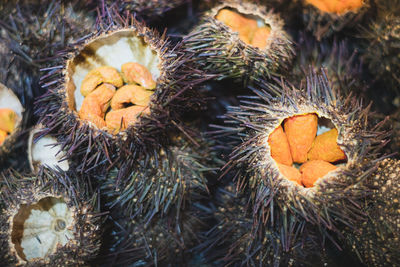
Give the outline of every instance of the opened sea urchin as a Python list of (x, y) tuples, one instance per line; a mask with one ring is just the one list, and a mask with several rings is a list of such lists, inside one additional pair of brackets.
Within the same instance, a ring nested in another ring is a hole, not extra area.
[[(63, 55), (54, 60), (55, 65), (44, 78), (44, 85), (49, 91), (37, 101), (37, 113), (41, 116), (40, 120), (44, 127), (43, 135), (53, 133), (69, 156), (73, 154), (80, 156), (84, 159), (77, 168), (82, 171), (86, 171), (85, 166), (115, 162), (116, 157), (136, 156), (150, 146), (157, 146), (164, 130), (172, 125), (169, 120), (192, 102), (186, 98), (186, 94), (198, 80), (193, 78), (194, 71), (189, 67), (183, 67), (186, 58), (176, 48), (171, 48), (165, 38), (137, 21), (131, 16), (123, 17), (114, 10), (107, 9), (106, 14), (98, 18), (102, 21), (91, 37), (81, 39), (75, 44), (68, 47)], [(154, 82), (150, 87), (137, 80), (130, 80), (130, 74), (139, 76), (139, 80), (149, 73), (149, 79)], [(121, 92), (121, 97), (117, 104), (118, 110), (110, 104), (113, 96), (126, 89), (124, 85), (130, 86), (126, 92)], [(112, 127), (107, 127), (104, 121), (112, 113)], [(139, 95), (131, 94), (129, 90), (139, 90)], [(134, 72), (138, 65), (139, 73)], [(130, 64), (125, 70), (126, 64)], [(143, 74), (143, 69), (147, 74)]]
[[(241, 106), (232, 108), (227, 115), (230, 122), (234, 123), (234, 127), (225, 129), (234, 136), (240, 136), (241, 142), (233, 151), (226, 167), (227, 171), (231, 170), (235, 173), (237, 187), (244, 191), (249, 190), (254, 218), (269, 223), (276, 216), (288, 216), (287, 213), (292, 214), (295, 219), (305, 223), (318, 226), (319, 231), (328, 236), (327, 229), (336, 231), (342, 223), (351, 227), (364, 215), (359, 207), (368, 190), (365, 180), (375, 170), (377, 153), (381, 147), (386, 134), (379, 131), (380, 124), (370, 127), (368, 119), (369, 108), (364, 109), (353, 97), (342, 98), (338, 92), (333, 91), (325, 77), (313, 74), (307, 77), (306, 86), (300, 88), (282, 82), (280, 85), (262, 84), (252, 91), (257, 95), (244, 100)], [(281, 238), (285, 239), (295, 233), (290, 231), (284, 231)], [(280, 138), (273, 137), (280, 128)], [(313, 153), (314, 148), (320, 152)]]
[(364, 15), (370, 8), (370, 0), (348, 0), (344, 1), (340, 0), (301, 0), (304, 6), (303, 19), (307, 30), (311, 31), (315, 37), (319, 40), (332, 34), (332, 33), (340, 31), (346, 27), (349, 28), (353, 26), (362, 19)]
[(25, 177), (11, 171), (3, 173), (1, 179), (2, 190), (0, 200), (1, 211), (0, 215), (1, 229), (0, 237), (1, 247), (0, 258), (3, 266), (14, 266), (18, 264), (25, 264), (29, 266), (40, 266), (49, 265), (53, 266), (80, 265), (86, 264), (95, 257), (100, 246), (100, 219), (97, 215), (98, 211), (97, 196), (92, 190), (85, 179), (77, 177), (71, 178), (64, 174), (45, 169), (42, 173), (31, 177)]
[(266, 11), (264, 7), (258, 5), (240, 1), (225, 1), (204, 15), (201, 22), (184, 40), (187, 51), (195, 54), (195, 61), (203, 67), (207, 72), (219, 74), (223, 78), (246, 79), (260, 76), (264, 74), (271, 75), (287, 68), (290, 63), (293, 56), (293, 52), (292, 43), (283, 28), (283, 22), (278, 15)]

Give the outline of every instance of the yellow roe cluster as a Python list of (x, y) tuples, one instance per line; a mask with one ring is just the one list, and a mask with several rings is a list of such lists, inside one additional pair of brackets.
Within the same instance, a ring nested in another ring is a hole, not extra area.
[(12, 110), (8, 108), (0, 108), (0, 144), (2, 144), (7, 137), (7, 136), (13, 132), (15, 128), (16, 122), (18, 118), (17, 114)]
[(85, 77), (80, 88), (81, 94), (85, 97), (79, 112), (80, 118), (91, 122), (101, 129), (105, 128), (111, 132), (116, 133), (127, 128), (130, 125), (135, 123), (140, 115), (144, 113), (149, 113), (149, 107), (150, 98), (156, 87), (156, 82), (154, 81), (150, 72), (146, 67), (140, 64), (132, 62), (128, 62), (121, 66), (121, 74), (113, 67), (107, 66), (103, 66), (90, 71)]
[[(337, 168), (333, 163), (340, 162), (346, 160), (346, 156), (337, 143), (338, 132), (336, 128), (330, 130), (317, 136), (318, 124), (318, 115), (311, 113), (310, 114), (298, 115), (285, 119), (283, 125), (279, 125), (269, 136), (268, 141), (270, 148), (272, 157), (276, 162), (281, 173), (288, 179), (295, 182), (299, 185), (307, 187), (312, 187), (317, 180), (325, 175), (329, 172)], [(293, 164), (302, 164), (298, 170)]]
[(266, 26), (259, 27), (255, 19), (247, 18), (240, 14), (228, 9), (222, 9), (217, 13), (216, 19), (224, 23), (234, 31), (239, 33), (240, 39), (247, 44), (262, 49), (266, 48), (267, 42), (268, 37), (270, 33), (270, 27)]

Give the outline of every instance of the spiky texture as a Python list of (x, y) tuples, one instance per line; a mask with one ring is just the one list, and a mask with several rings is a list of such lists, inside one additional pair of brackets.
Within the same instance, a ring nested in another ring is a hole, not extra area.
[[(229, 162), (225, 167), (225, 172), (233, 171), (237, 187), (241, 191), (249, 191), (252, 213), (255, 220), (259, 219), (265, 223), (272, 222), (276, 217), (285, 222), (291, 217), (298, 222), (313, 225), (326, 237), (330, 236), (327, 230), (338, 231), (338, 227), (344, 224), (354, 228), (356, 222), (366, 215), (360, 211), (362, 200), (370, 191), (364, 181), (376, 170), (377, 157), (387, 133), (378, 131), (381, 125), (370, 126), (368, 120), (369, 108), (363, 109), (359, 101), (350, 96), (345, 98), (341, 97), (339, 93), (330, 87), (326, 76), (312, 74), (307, 77), (307, 82), (302, 84), (298, 87), (282, 82), (278, 85), (262, 83), (256, 88), (251, 88), (255, 95), (244, 99), (240, 107), (232, 107), (226, 116), (227, 127), (221, 126), (218, 131), (223, 134), (229, 134), (239, 142), (231, 154)], [(289, 181), (279, 172), (275, 162), (270, 155), (270, 150), (267, 140), (270, 133), (286, 118), (299, 114), (315, 113), (330, 120), (339, 132), (338, 143), (347, 156), (348, 162), (335, 172), (327, 175), (311, 188), (304, 188)], [(282, 240), (288, 240), (293, 233), (293, 229), (283, 233)]]
[(362, 73), (362, 63), (360, 59), (359, 50), (347, 39), (339, 41), (335, 39), (333, 42), (330, 40), (323, 40), (319, 43), (307, 33), (301, 33), (298, 42), (296, 53), (297, 55), (292, 72), (291, 80), (297, 79), (300, 82), (309, 71), (309, 66), (315, 69), (324, 68), (326, 72), (332, 88), (337, 91), (340, 91), (343, 95), (347, 95), (351, 92), (359, 96), (364, 94), (367, 89), (367, 85), (363, 82)]
[(157, 151), (152, 155), (133, 161), (126, 161), (121, 171), (111, 172), (108, 178), (102, 183), (104, 188), (105, 194), (109, 196), (109, 204), (112, 208), (117, 205), (121, 205), (128, 215), (133, 217), (140, 214), (144, 220), (149, 221), (157, 214), (164, 216), (172, 210), (178, 211), (186, 206), (190, 206), (192, 201), (201, 199), (208, 194), (207, 181), (208, 176), (213, 174), (217, 170), (215, 153), (210, 151), (210, 147), (205, 140), (199, 139), (190, 141), (186, 140), (181, 135), (174, 138), (173, 143)]
[(101, 217), (99, 217), (99, 210), (97, 194), (93, 190), (87, 178), (82, 178), (79, 176), (70, 177), (65, 174), (51, 171), (43, 168), (42, 172), (35, 176), (23, 176), (13, 171), (9, 171), (2, 173), (1, 180), (2, 191), (0, 196), (1, 206), (0, 224), (1, 226), (0, 239), (1, 245), (0, 258), (3, 266), (14, 266), (19, 262), (23, 262), (16, 254), (14, 246), (11, 240), (12, 226), (13, 218), (19, 210), (21, 204), (34, 204), (43, 198), (50, 197), (62, 198), (65, 202), (69, 210), (73, 213), (74, 221), (74, 240), (61, 247), (57, 248), (56, 252), (42, 259), (38, 258), (27, 262), (25, 266), (50, 266), (82, 265), (86, 264), (96, 256), (100, 246)]
[[(197, 211), (186, 210), (180, 212), (179, 220), (174, 214), (163, 218), (156, 216), (149, 224), (146, 220), (139, 216), (134, 219), (128, 217), (115, 215), (111, 216), (106, 224), (112, 227), (110, 230), (111, 235), (105, 245), (99, 258), (99, 262), (105, 266), (182, 266), (188, 264), (189, 249), (196, 244), (196, 233), (203, 223), (199, 218)], [(119, 205), (114, 210), (123, 209)]]
[(361, 21), (365, 14), (371, 9), (370, 0), (364, 0), (361, 8), (355, 11), (348, 11), (342, 14), (330, 13), (321, 11), (317, 8), (311, 4), (307, 4), (305, 0), (301, 0), (304, 8), (303, 11), (303, 21), (307, 30), (313, 33), (314, 36), (319, 40), (328, 37), (337, 32), (339, 32), (346, 28), (349, 29)]
[(73, 0), (69, 1), (43, 0), (28, 0), (8, 1), (9, 0), (0, 2), (0, 17), (1, 33), (0, 35), (10, 50), (16, 57), (13, 61), (19, 61), (17, 72), (13, 72), (8, 75), (15, 83), (33, 86), (35, 96), (39, 95), (38, 81), (40, 74), (40, 68), (48, 67), (49, 59), (56, 56), (56, 52), (74, 39), (88, 34), (91, 27), (94, 23), (94, 13), (89, 11), (93, 6), (93, 1), (86, 1), (83, 3)]
[(141, 0), (121, 0), (117, 1), (106, 1), (114, 4), (122, 11), (128, 11), (135, 14), (139, 17), (144, 19), (147, 21), (151, 21), (157, 18), (161, 17), (167, 12), (173, 9), (183, 5), (189, 1), (187, 0), (157, 0), (153, 1)]
[[(187, 53), (193, 53), (196, 63), (202, 67), (199, 67), (209, 73), (219, 74), (219, 79), (228, 78), (232, 78), (236, 80), (247, 82), (251, 78), (263, 75), (271, 76), (284, 70), (289, 66), (294, 53), (291, 40), (283, 29), (283, 22), (278, 15), (266, 11), (263, 6), (259, 6), (238, 0), (239, 1), (225, 1), (204, 15), (200, 23), (184, 40)], [(239, 37), (238, 33), (233, 31), (226, 25), (222, 22), (215, 19), (219, 11), (225, 8), (232, 8), (237, 10), (243, 14), (256, 16), (264, 21), (271, 29), (267, 45), (265, 49), (260, 49), (244, 43)]]
[[(202, 253), (209, 262), (213, 262), (219, 265), (231, 266), (300, 266), (306, 263), (312, 255), (321, 258), (322, 250), (320, 245), (316, 239), (311, 238), (313, 234), (305, 235), (299, 234), (303, 231), (308, 231), (312, 229), (304, 229), (306, 223), (302, 222), (299, 223), (296, 219), (289, 215), (286, 220), (282, 221), (283, 217), (275, 217), (276, 221), (265, 225), (261, 222), (255, 222), (248, 208), (248, 198), (244, 195), (236, 195), (233, 183), (223, 188), (217, 188), (216, 198), (217, 201), (216, 206), (213, 205), (206, 211), (215, 218), (216, 224), (202, 235), (202, 242), (196, 249)], [(288, 232), (287, 239), (281, 237)]]
[[(102, 165), (111, 165), (120, 160), (125, 159), (129, 156), (134, 157), (144, 153), (148, 153), (149, 147), (158, 147), (160, 143), (165, 138), (164, 131), (178, 124), (174, 120), (181, 111), (200, 104), (199, 100), (192, 96), (194, 85), (208, 79), (199, 72), (185, 64), (190, 60), (179, 50), (179, 46), (171, 47), (164, 35), (162, 36), (135, 20), (131, 15), (123, 16), (119, 14), (117, 10), (105, 8), (103, 13), (99, 16), (97, 26), (92, 28), (92, 34), (81, 38), (74, 44), (66, 47), (53, 62), (53, 67), (47, 69), (48, 73), (43, 75), (43, 86), (48, 88), (48, 92), (37, 101), (37, 114), (41, 117), (40, 121), (45, 127), (43, 134), (52, 133), (57, 137), (60, 143), (67, 152), (67, 156), (74, 154), (82, 158), (81, 163), (78, 167), (78, 171), (85, 172), (94, 167), (98, 167)], [(80, 119), (76, 111), (69, 108), (66, 84), (66, 64), (80, 52), (86, 44), (100, 37), (108, 36), (123, 29), (132, 31), (146, 43), (153, 51), (157, 52), (160, 59), (159, 67), (161, 74), (157, 81), (157, 86), (150, 102), (150, 115), (142, 115), (138, 123), (130, 127), (125, 131), (115, 135), (99, 129)]]
[(364, 40), (364, 50), (362, 56), (368, 66), (372, 76), (375, 80), (382, 81), (386, 89), (399, 93), (400, 77), (400, 17), (388, 11), (381, 10), (377, 20), (370, 23), (368, 27), (363, 29), (361, 36)]
[(374, 188), (372, 196), (364, 206), (365, 210), (368, 214), (368, 219), (358, 226), (357, 231), (345, 231), (344, 234), (348, 243), (349, 247), (362, 262), (368, 266), (400, 266), (400, 260), (398, 256), (400, 252), (400, 174), (400, 161), (391, 159), (386, 159), (379, 163), (379, 167), (370, 181)]

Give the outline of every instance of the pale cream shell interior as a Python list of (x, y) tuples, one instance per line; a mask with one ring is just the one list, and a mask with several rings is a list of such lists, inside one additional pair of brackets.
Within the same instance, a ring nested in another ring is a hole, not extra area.
[(12, 234), (13, 242), (19, 257), (25, 261), (30, 261), (40, 259), (45, 259), (52, 254), (56, 252), (57, 248), (64, 246), (69, 242), (74, 239), (74, 218), (67, 205), (62, 198), (50, 197), (46, 197), (41, 199), (36, 203), (29, 205), (24, 204), (20, 206), (18, 213), (15, 216), (13, 222), (13, 230)]
[(68, 160), (64, 159), (66, 155), (65, 151), (61, 151), (61, 145), (57, 145), (57, 139), (49, 135), (44, 136), (35, 142), (34, 141), (35, 134), (39, 132), (41, 128), (35, 128), (30, 132), (28, 144), (28, 156), (30, 167), (33, 172), (37, 172), (40, 165), (46, 166), (55, 169), (58, 167), (64, 171), (69, 171), (69, 165)]
[(103, 66), (110, 66), (120, 71), (123, 64), (129, 62), (135, 62), (145, 66), (151, 73), (156, 82), (161, 73), (159, 66), (160, 62), (159, 55), (146, 43), (142, 37), (138, 37), (136, 32), (132, 29), (124, 29), (99, 37), (85, 45), (79, 54), (69, 61), (67, 65), (67, 92), (69, 108), (74, 110), (79, 111), (84, 98), (80, 92), (80, 88), (83, 80), (90, 70)]

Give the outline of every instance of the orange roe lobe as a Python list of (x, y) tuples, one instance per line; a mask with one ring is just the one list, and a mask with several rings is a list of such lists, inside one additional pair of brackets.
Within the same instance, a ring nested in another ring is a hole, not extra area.
[(346, 159), (346, 155), (342, 150), (337, 143), (338, 133), (337, 129), (335, 128), (329, 131), (322, 134), (316, 137), (313, 143), (312, 147), (308, 153), (308, 160), (322, 160), (330, 162), (334, 162)]
[(307, 161), (307, 154), (310, 149), (312, 145), (317, 132), (318, 124), (318, 118), (316, 114), (306, 114), (304, 115), (298, 115), (285, 119), (284, 124), (284, 129), (288, 140), (293, 161), (297, 163), (303, 163)]
[(106, 126), (104, 120), (104, 116), (110, 104), (111, 99), (115, 92), (115, 86), (108, 84), (102, 84), (97, 88), (86, 96), (83, 101), (81, 108), (79, 112), (79, 116), (80, 118), (91, 122), (97, 126), (98, 128), (102, 128)]
[(234, 31), (239, 33), (239, 38), (245, 43), (261, 49), (265, 48), (267, 44), (267, 40), (271, 30), (269, 26), (258, 27), (256, 19), (251, 19), (244, 16), (228, 9), (223, 9), (218, 12), (215, 18), (225, 24), (229, 27)]
[(150, 102), (150, 98), (153, 93), (152, 91), (149, 91), (140, 86), (134, 85), (125, 85), (117, 90), (111, 101), (111, 108), (114, 110), (120, 109), (126, 107), (125, 105), (128, 104), (133, 104), (141, 106), (148, 106), (149, 102)]
[(141, 114), (149, 114), (151, 110), (147, 107), (137, 106), (132, 106), (127, 108), (115, 110), (108, 112), (105, 119), (107, 127), (111, 132), (118, 132), (118, 131), (127, 129), (130, 125), (135, 124), (138, 120)]
[(301, 178), (301, 174), (299, 170), (293, 167), (278, 163), (277, 163), (280, 173), (284, 176), (289, 180), (297, 183), (297, 184), (302, 186)]
[(334, 13), (340, 15), (345, 13), (349, 11), (356, 11), (361, 8), (363, 4), (363, 0), (306, 0), (306, 3), (310, 4), (319, 9), (320, 11), (328, 13)]
[(136, 83), (147, 89), (154, 89), (156, 86), (156, 82), (153, 80), (152, 75), (148, 69), (144, 66), (138, 63), (132, 62), (128, 62), (130, 63), (126, 63), (121, 66), (121, 71), (123, 78), (124, 81), (129, 84)]
[(95, 90), (98, 85), (102, 83), (108, 83), (113, 85), (117, 87), (121, 87), (123, 85), (123, 81), (121, 76), (115, 68), (108, 66), (103, 66), (101, 67), (100, 67), (90, 71), (85, 77), (82, 82), (80, 91), (83, 96), (86, 96), (94, 90)]
[(253, 37), (254, 32), (257, 28), (257, 24), (256, 20), (246, 18), (240, 14), (237, 13), (228, 9), (223, 9), (218, 12), (218, 13), (215, 18), (220, 21), (222, 22), (232, 29), (232, 30), (240, 33), (240, 35), (245, 36), (247, 37), (250, 42)]
[(269, 37), (271, 29), (268, 27), (260, 27), (255, 31), (253, 39), (251, 44), (255, 47), (262, 49), (264, 49), (267, 45), (268, 35)]
[(321, 178), (331, 171), (332, 171), (338, 168), (334, 165), (328, 162), (321, 160), (312, 160), (303, 164), (300, 168), (302, 184), (306, 187), (313, 187), (315, 182), (320, 178)]
[(0, 130), (0, 145), (4, 142), (7, 136), (8, 135), (6, 131)]
[(268, 139), (268, 143), (270, 147), (271, 155), (271, 156), (276, 162), (291, 166), (293, 162), (287, 137), (281, 126), (280, 126), (274, 130), (269, 136)]

